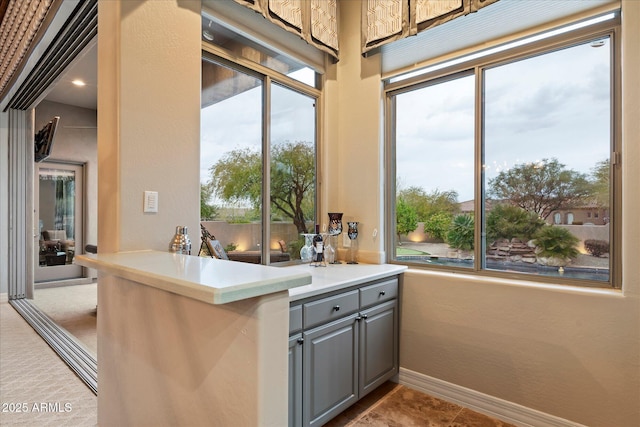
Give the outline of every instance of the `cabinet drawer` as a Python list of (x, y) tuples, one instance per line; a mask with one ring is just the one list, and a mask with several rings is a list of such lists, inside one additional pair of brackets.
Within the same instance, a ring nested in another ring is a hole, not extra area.
[(303, 305), (304, 321), (304, 327), (307, 328), (334, 320), (356, 312), (359, 308), (359, 300), (358, 289), (352, 291), (310, 302)]
[(394, 278), (394, 279), (371, 285), (360, 288), (360, 302), (362, 308), (366, 307), (396, 298), (398, 294), (398, 280)]
[(302, 328), (302, 306), (300, 305), (290, 307), (289, 318), (289, 333), (291, 334), (300, 331)]

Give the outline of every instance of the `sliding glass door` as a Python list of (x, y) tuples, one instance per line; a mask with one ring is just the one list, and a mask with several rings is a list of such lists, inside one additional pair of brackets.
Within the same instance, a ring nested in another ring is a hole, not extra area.
[(34, 227), (36, 242), (34, 246), (36, 259), (35, 266), (35, 283), (79, 278), (82, 277), (82, 267), (73, 264), (73, 259), (77, 250), (81, 250), (83, 246), (83, 169), (82, 165), (64, 164), (43, 162), (36, 164), (35, 173), (35, 217), (36, 223)]

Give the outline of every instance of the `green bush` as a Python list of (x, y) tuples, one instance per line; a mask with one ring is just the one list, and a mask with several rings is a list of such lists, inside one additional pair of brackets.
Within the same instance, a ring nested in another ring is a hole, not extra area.
[(487, 237), (488, 243), (503, 238), (508, 239), (517, 238), (523, 241), (527, 241), (533, 238), (537, 231), (541, 229), (545, 224), (544, 220), (540, 219), (536, 213), (532, 212), (528, 212), (521, 208), (515, 206), (504, 204), (500, 204), (493, 207), (487, 216), (486, 223)]
[(302, 248), (305, 244), (305, 239), (303, 236), (299, 236), (301, 237), (296, 240), (295, 240), (287, 242), (288, 252), (290, 253), (291, 259), (300, 259), (300, 252)]
[(451, 226), (452, 222), (452, 215), (448, 213), (444, 212), (439, 212), (432, 215), (424, 222), (424, 231), (429, 234), (432, 238), (436, 239), (445, 240), (447, 236), (447, 233)]
[(584, 243), (584, 247), (591, 255), (596, 257), (600, 257), (605, 254), (609, 254), (609, 242), (607, 241), (591, 239), (587, 239)]
[(466, 214), (454, 217), (450, 228), (447, 234), (447, 241), (450, 247), (462, 250), (474, 250), (474, 218), (470, 215)]
[(534, 237), (538, 256), (549, 258), (558, 258), (562, 259), (571, 258), (575, 258), (578, 254), (577, 246), (580, 240), (565, 228), (549, 225), (539, 230)]

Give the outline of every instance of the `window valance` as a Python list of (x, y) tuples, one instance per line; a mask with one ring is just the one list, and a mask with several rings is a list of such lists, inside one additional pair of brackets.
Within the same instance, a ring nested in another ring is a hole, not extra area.
[(362, 4), (362, 53), (364, 54), (384, 44), (413, 35), (458, 17), (466, 15), (498, 1), (499, 0), (364, 0)]
[(284, 29), (297, 35), (310, 44), (329, 54), (337, 60), (338, 56), (338, 11), (337, 0), (234, 0), (238, 3), (259, 13), (267, 19)]

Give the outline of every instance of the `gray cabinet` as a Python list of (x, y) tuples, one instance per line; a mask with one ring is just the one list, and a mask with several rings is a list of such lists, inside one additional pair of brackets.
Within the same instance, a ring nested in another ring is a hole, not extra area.
[(360, 330), (359, 385), (359, 394), (360, 398), (376, 388), (398, 372), (398, 349), (397, 302), (395, 299), (361, 312)]
[(358, 323), (356, 319), (357, 315), (353, 314), (347, 317), (316, 328), (304, 333), (303, 366), (303, 426), (317, 426), (322, 425), (348, 407), (358, 399)]
[(301, 426), (302, 422), (302, 357), (303, 341), (302, 334), (298, 333), (289, 337), (289, 343), (288, 359), (289, 373), (288, 385), (289, 389), (289, 414), (288, 418), (290, 427)]
[[(290, 346), (289, 351), (289, 426), (321, 426), (398, 372), (398, 314), (397, 309), (398, 279), (389, 279), (298, 302), (291, 306)], [(301, 381), (302, 393), (298, 392), (298, 381)], [(301, 350), (301, 367), (297, 363), (300, 359)]]

